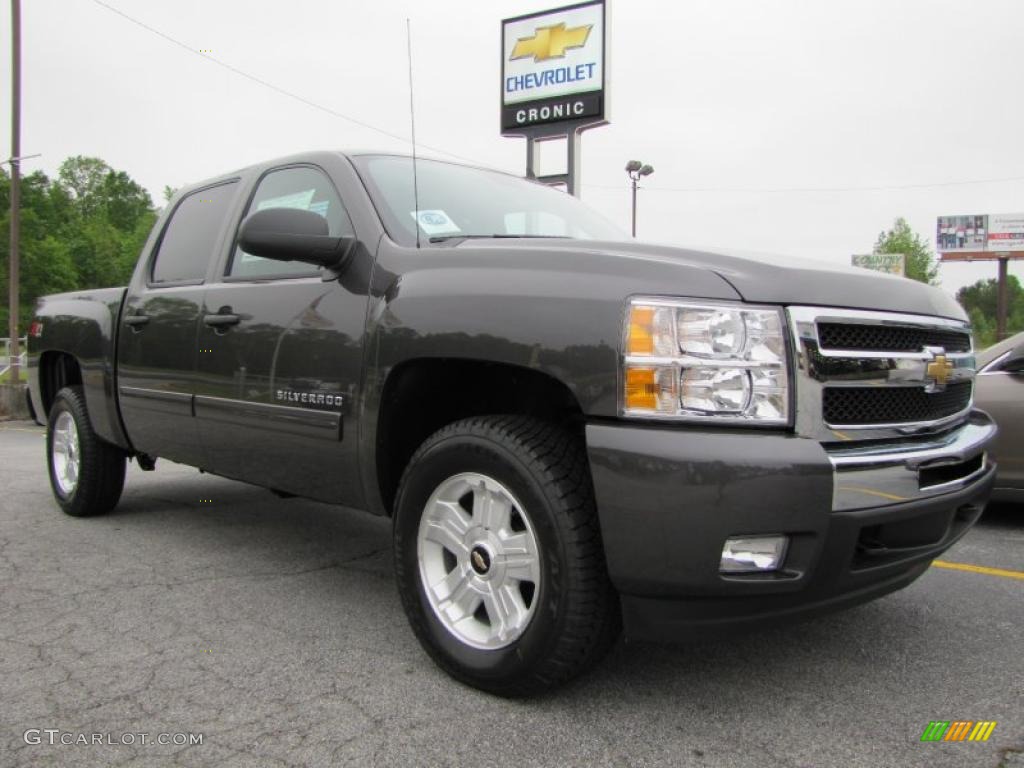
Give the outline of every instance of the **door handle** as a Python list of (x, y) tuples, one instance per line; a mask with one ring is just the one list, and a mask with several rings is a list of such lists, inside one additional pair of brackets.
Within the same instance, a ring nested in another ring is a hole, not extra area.
[(209, 326), (216, 328), (226, 327), (238, 324), (240, 320), (240, 316), (233, 314), (210, 314), (204, 315), (204, 323)]
[(149, 322), (150, 318), (146, 314), (137, 313), (125, 317), (124, 322), (134, 329), (139, 328)]

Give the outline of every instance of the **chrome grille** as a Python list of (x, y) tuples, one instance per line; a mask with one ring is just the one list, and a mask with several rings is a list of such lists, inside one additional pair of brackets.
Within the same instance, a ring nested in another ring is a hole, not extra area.
[(911, 433), (936, 430), (966, 417), (972, 405), (975, 366), (967, 324), (943, 318), (896, 313), (809, 307), (790, 307), (788, 311), (797, 351), (796, 380), (796, 428), (799, 434), (825, 441), (902, 438)]
[(829, 350), (864, 351), (919, 352), (928, 347), (942, 347), (948, 352), (967, 352), (971, 350), (971, 339), (968, 333), (949, 329), (861, 324), (848, 324), (832, 322), (818, 322), (817, 327), (820, 348)]
[(929, 392), (923, 387), (829, 387), (824, 390), (823, 411), (825, 423), (831, 426), (844, 427), (878, 424), (900, 424), (935, 421), (957, 414), (969, 406), (972, 395), (972, 382), (965, 381), (952, 384), (942, 391)]

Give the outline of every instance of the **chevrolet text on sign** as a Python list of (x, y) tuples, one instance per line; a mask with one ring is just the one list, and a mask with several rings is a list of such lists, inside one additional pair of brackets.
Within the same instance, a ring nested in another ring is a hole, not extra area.
[(502, 130), (512, 132), (516, 129), (534, 125), (592, 118), (597, 121), (605, 117), (605, 2), (601, 0), (504, 20), (502, 32)]

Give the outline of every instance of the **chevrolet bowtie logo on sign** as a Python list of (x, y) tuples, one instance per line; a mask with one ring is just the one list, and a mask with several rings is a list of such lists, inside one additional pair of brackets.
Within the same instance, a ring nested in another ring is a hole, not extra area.
[(523, 135), (519, 129), (546, 124), (573, 123), (575, 127), (596, 125), (606, 121), (606, 80), (605, 63), (606, 33), (604, 0), (592, 0), (579, 4), (502, 20), (502, 98), (501, 121), (502, 132), (507, 135)]
[(527, 58), (532, 56), (535, 62), (556, 58), (563, 58), (567, 49), (583, 47), (586, 43), (593, 25), (581, 26), (567, 29), (564, 22), (556, 25), (538, 28), (532, 37), (519, 38), (514, 47), (510, 59), (514, 60)]
[(931, 721), (926, 727), (920, 738), (920, 742), (938, 742), (987, 741), (997, 725), (997, 721)]

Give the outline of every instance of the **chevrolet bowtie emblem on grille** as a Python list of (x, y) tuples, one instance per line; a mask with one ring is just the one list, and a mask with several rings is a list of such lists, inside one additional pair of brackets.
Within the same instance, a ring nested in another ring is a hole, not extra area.
[(532, 37), (518, 38), (509, 60), (525, 59), (532, 56), (535, 62), (564, 57), (567, 49), (583, 47), (587, 41), (592, 25), (580, 26), (567, 29), (563, 22), (556, 25), (538, 28)]
[(943, 351), (932, 352), (934, 358), (927, 364), (925, 370), (925, 377), (929, 387), (933, 391), (942, 391), (951, 377), (954, 370), (954, 363), (948, 359)]

